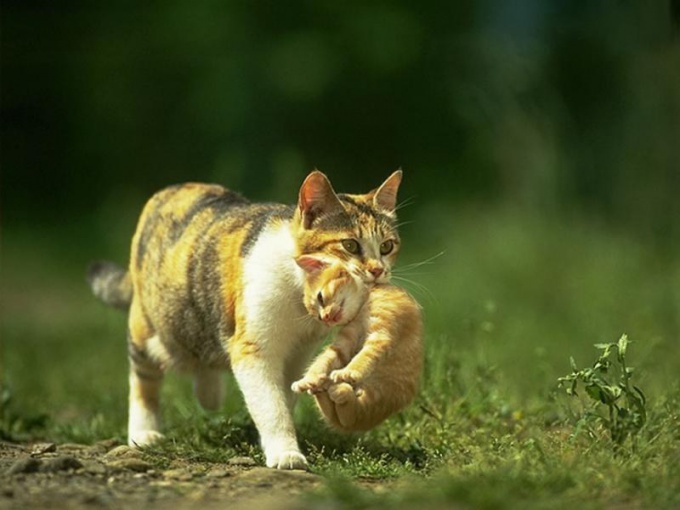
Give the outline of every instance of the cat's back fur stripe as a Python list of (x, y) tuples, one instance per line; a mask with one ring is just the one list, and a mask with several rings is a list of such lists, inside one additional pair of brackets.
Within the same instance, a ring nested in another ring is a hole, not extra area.
[[(226, 189), (218, 185), (188, 183), (168, 187), (155, 194), (146, 205), (138, 229), (135, 257), (137, 264), (141, 264), (145, 258), (146, 253), (150, 248), (165, 249), (175, 244), (194, 221), (208, 218), (214, 220), (219, 220), (228, 215), (238, 215), (239, 209), (246, 208), (250, 203), (246, 198), (235, 192)], [(208, 227), (210, 222), (201, 221), (201, 227)]]
[(234, 336), (238, 312), (237, 307), (242, 293), (243, 261), (264, 232), (273, 225), (293, 218), (294, 207), (271, 203), (255, 204), (236, 193), (216, 185), (190, 183), (164, 189), (150, 199), (142, 214), (133, 242), (130, 269), (137, 306), (133, 305), (138, 319), (131, 322), (132, 339), (140, 344), (153, 335), (160, 335), (175, 365), (189, 368), (198, 363), (206, 366), (223, 367), (228, 361), (222, 340)]
[(294, 211), (294, 207), (281, 204), (268, 203), (255, 205), (245, 211), (249, 224), (247, 227), (248, 231), (241, 246), (240, 252), (241, 256), (247, 255), (255, 242), (266, 226), (270, 224), (273, 220), (289, 220), (293, 218)]

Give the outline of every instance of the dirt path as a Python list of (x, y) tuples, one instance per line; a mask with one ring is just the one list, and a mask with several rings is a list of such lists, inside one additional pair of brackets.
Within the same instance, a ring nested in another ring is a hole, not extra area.
[(279, 471), (257, 466), (253, 460), (246, 457), (234, 458), (225, 464), (218, 464), (173, 460), (165, 469), (160, 469), (147, 460), (141, 452), (112, 441), (102, 441), (93, 445), (40, 443), (36, 444), (19, 444), (0, 442), (0, 510), (32, 508), (49, 509), (145, 509), (224, 508), (226, 502), (231, 509), (251, 508), (279, 510), (295, 508), (296, 495), (318, 486), (321, 482), (320, 476), (300, 471)]

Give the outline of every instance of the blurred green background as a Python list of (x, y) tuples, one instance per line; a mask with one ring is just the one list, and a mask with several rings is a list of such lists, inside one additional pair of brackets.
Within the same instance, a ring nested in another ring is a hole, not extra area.
[(631, 363), (643, 367), (646, 387), (658, 392), (677, 382), (680, 360), (680, 2), (631, 0), (545, 1), (462, 0), (455, 2), (271, 2), (169, 0), (165, 2), (53, 2), (22, 0), (2, 3), (1, 331), (2, 383), (22, 412), (48, 413), (58, 423), (76, 423), (84, 417), (107, 433), (122, 434), (126, 394), (125, 318), (92, 299), (82, 277), (89, 260), (106, 257), (124, 264), (137, 217), (146, 198), (165, 185), (189, 180), (218, 182), (258, 200), (295, 201), (301, 180), (315, 166), (328, 174), (338, 191), (363, 192), (375, 187), (398, 166), (406, 172), (399, 198), (410, 203), (399, 212), (403, 225), (402, 267), (432, 258), (428, 264), (405, 271), (409, 287), (425, 307), (429, 352), (424, 393), (465, 391), (454, 385), (451, 373), (479, 365), (496, 367), (505, 399), (519, 405), (544, 398), (558, 377), (568, 371), (569, 354), (585, 365), (595, 342), (614, 341), (626, 331), (634, 342)]

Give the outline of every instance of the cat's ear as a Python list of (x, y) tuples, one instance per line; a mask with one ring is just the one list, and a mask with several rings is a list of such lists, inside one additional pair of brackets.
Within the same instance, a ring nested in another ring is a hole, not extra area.
[(373, 192), (373, 202), (375, 207), (381, 210), (392, 212), (396, 209), (397, 194), (399, 186), (401, 182), (403, 171), (400, 169), (391, 174), (379, 188)]
[(311, 228), (313, 221), (317, 218), (323, 215), (335, 212), (339, 212), (343, 210), (343, 206), (334, 191), (329, 180), (322, 172), (315, 170), (307, 176), (301, 187), (299, 192), (298, 207), (303, 227), (307, 229)]
[(295, 259), (295, 261), (299, 267), (303, 269), (306, 273), (310, 274), (314, 274), (322, 270), (330, 264), (322, 258), (309, 255), (301, 255)]

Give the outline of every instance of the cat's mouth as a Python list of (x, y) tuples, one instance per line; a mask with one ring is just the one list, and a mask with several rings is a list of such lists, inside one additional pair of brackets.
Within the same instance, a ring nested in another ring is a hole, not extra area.
[(341, 305), (328, 310), (322, 310), (319, 315), (319, 319), (327, 325), (332, 326), (338, 323), (342, 320), (343, 312)]
[(331, 326), (335, 325), (341, 321), (342, 317), (342, 313), (341, 312), (337, 312), (333, 314), (321, 317), (321, 320), (327, 325)]
[(384, 273), (377, 277), (369, 273), (363, 280), (364, 284), (371, 286), (373, 285), (389, 283), (390, 277), (388, 273)]

